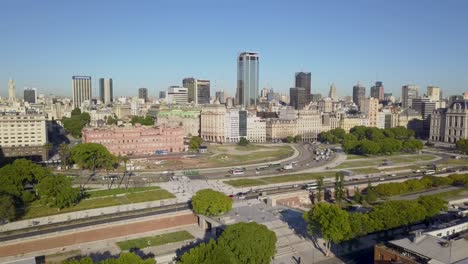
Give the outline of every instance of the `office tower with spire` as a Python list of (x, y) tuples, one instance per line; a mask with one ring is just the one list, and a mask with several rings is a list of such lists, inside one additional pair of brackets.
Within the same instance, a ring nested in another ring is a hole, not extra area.
[(306, 103), (307, 105), (310, 101), (311, 87), (311, 73), (309, 72), (299, 72), (295, 73), (295, 88), (303, 88), (305, 89), (306, 97)]
[(357, 105), (359, 105), (361, 99), (365, 98), (366, 94), (366, 88), (363, 86), (358, 82), (354, 87), (353, 85), (353, 102)]
[(113, 82), (111, 78), (108, 79), (100, 78), (99, 82), (100, 90), (100, 99), (103, 103), (107, 105), (112, 104), (113, 98)]
[(383, 101), (385, 97), (384, 94), (384, 87), (382, 82), (381, 81), (377, 81), (374, 86), (371, 87), (370, 96), (379, 100), (379, 101)]
[(402, 93), (401, 100), (403, 109), (404, 108), (411, 108), (412, 106), (412, 100), (418, 98), (419, 90), (418, 86), (414, 85), (404, 85), (406, 86), (402, 86)]
[(239, 54), (237, 61), (237, 83), (236, 98), (237, 104), (245, 107), (252, 106), (256, 105), (258, 100), (259, 92), (259, 54), (254, 52), (243, 52)]
[(91, 77), (89, 76), (73, 76), (72, 79), (72, 86), (73, 104), (74, 108), (80, 108), (83, 102), (87, 101), (91, 101), (92, 97), (92, 90)]
[(328, 97), (332, 99), (337, 99), (336, 91), (336, 87), (334, 83), (333, 82), (330, 86), (329, 91), (329, 95)]
[(15, 99), (15, 83), (13, 79), (10, 79), (8, 85), (9, 89), (8, 90), (8, 96), (9, 94), (8, 98), (10, 101), (14, 101)]

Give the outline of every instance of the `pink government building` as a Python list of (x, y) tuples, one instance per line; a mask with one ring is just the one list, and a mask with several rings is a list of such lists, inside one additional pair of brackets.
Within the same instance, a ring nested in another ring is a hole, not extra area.
[(149, 127), (138, 125), (131, 127), (114, 127), (92, 128), (84, 128), (82, 132), (82, 137), (83, 143), (98, 143), (104, 145), (113, 155), (146, 155), (155, 154), (156, 151), (179, 152), (184, 151), (184, 129), (181, 127), (168, 127), (164, 126), (154, 127)]

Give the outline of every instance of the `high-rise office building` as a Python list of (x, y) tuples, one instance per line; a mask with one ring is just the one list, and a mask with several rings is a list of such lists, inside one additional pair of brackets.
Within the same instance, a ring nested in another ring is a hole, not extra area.
[(24, 101), (29, 103), (31, 104), (35, 104), (37, 101), (37, 93), (36, 88), (25, 88), (24, 91)]
[(357, 105), (359, 105), (360, 104), (360, 100), (366, 97), (366, 88), (363, 86), (358, 82), (354, 87), (353, 85), (353, 102)]
[(406, 86), (402, 86), (402, 107), (405, 108), (411, 108), (412, 106), (412, 100), (418, 98), (418, 96), (419, 88), (415, 85), (404, 85)]
[(220, 102), (218, 103), (224, 104), (225, 102), (225, 98), (224, 91), (216, 91), (215, 96), (216, 98), (214, 99), (216, 99)]
[(160, 91), (159, 94), (159, 99), (165, 99), (166, 97), (166, 91)]
[(146, 103), (148, 100), (148, 89), (146, 88), (139, 88), (138, 91), (138, 98), (140, 99), (144, 99)]
[(295, 87), (302, 88), (304, 88), (306, 93), (306, 103), (309, 103), (310, 101), (311, 87), (311, 73), (309, 72), (297, 72), (295, 75)]
[(374, 86), (371, 87), (370, 94), (371, 97), (374, 98), (378, 99), (379, 101), (383, 101), (385, 97), (384, 92), (384, 87), (382, 82), (378, 81), (377, 81)]
[(72, 84), (73, 104), (74, 108), (80, 108), (82, 103), (85, 101), (91, 101), (92, 95), (92, 90), (91, 77), (89, 76), (73, 76), (72, 79)]
[(329, 91), (329, 98), (333, 99), (337, 99), (336, 88), (335, 84), (333, 82), (330, 86)]
[(238, 56), (237, 63), (237, 86), (236, 99), (238, 104), (247, 107), (252, 105), (256, 105), (259, 93), (259, 57), (258, 53), (252, 52), (243, 52)]
[(305, 88), (301, 87), (296, 87), (294, 88), (290, 88), (290, 105), (295, 108), (293, 109), (299, 110), (303, 110), (307, 103), (307, 93)]
[(427, 97), (432, 101), (437, 101), (441, 100), (441, 91), (439, 87), (435, 86), (428, 86), (427, 89)]
[(208, 80), (201, 80), (193, 78), (186, 78), (184, 79), (183, 80), (183, 87), (188, 89), (188, 101), (189, 103), (202, 104), (209, 104), (210, 100), (210, 81)]
[(15, 84), (14, 80), (10, 79), (8, 84), (9, 90), (8, 89), (9, 100), (14, 101), (15, 99)]
[(102, 102), (107, 105), (112, 103), (113, 101), (113, 82), (111, 78), (107, 79), (101, 78), (99, 80), (100, 91), (100, 95), (99, 97)]
[(169, 103), (176, 104), (187, 104), (188, 102), (188, 89), (186, 88), (176, 86), (172, 86), (168, 88), (166, 100), (167, 99)]

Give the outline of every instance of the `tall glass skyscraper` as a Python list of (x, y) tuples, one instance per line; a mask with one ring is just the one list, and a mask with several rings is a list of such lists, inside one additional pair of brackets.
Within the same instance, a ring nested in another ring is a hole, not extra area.
[(237, 62), (238, 66), (237, 87), (236, 98), (239, 105), (246, 107), (257, 104), (259, 93), (259, 57), (258, 53), (250, 52), (244, 52), (239, 55)]

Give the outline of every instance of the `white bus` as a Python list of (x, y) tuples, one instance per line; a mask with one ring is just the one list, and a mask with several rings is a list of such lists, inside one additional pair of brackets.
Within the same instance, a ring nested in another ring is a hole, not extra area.
[(229, 172), (233, 175), (242, 175), (244, 174), (244, 170), (240, 169), (231, 169)]
[(316, 183), (308, 183), (310, 184), (306, 184), (305, 187), (306, 190), (314, 190), (318, 188), (318, 184)]

